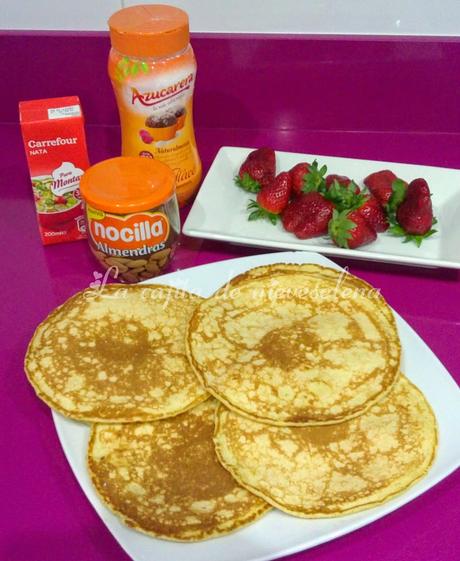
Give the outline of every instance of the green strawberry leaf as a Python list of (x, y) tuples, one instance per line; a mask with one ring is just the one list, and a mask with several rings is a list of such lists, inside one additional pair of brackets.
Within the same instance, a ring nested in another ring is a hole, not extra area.
[(139, 73), (140, 68), (139, 63), (135, 62), (131, 67), (130, 71), (132, 76), (134, 76)]
[(250, 221), (256, 220), (262, 218), (260, 211), (261, 210), (255, 210), (249, 214), (248, 219)]
[(365, 202), (366, 198), (362, 193), (356, 193), (357, 185), (352, 181), (347, 185), (342, 185), (335, 179), (328, 190), (324, 193), (324, 197), (334, 203), (334, 204), (339, 212), (346, 210), (354, 210), (360, 207)]
[[(432, 228), (424, 234), (408, 234), (401, 225), (397, 223), (391, 226), (388, 230), (389, 233), (397, 237), (404, 237), (403, 243), (414, 242), (419, 248), (423, 241), (431, 236), (438, 231)], [(434, 217), (432, 225), (437, 224), (437, 219)]]
[(253, 200), (248, 201), (247, 210), (251, 211), (247, 219), (250, 221), (261, 219), (265, 219), (269, 221), (274, 225), (276, 225), (279, 219), (279, 215), (270, 212), (262, 208), (257, 201)]
[(311, 180), (310, 175), (311, 174), (306, 174), (304, 180), (304, 184), (301, 190), (303, 193), (318, 192), (318, 187), (315, 183), (315, 182)]
[(392, 184), (392, 194), (385, 208), (390, 224), (394, 224), (396, 221), (396, 213), (398, 208), (405, 198), (407, 189), (407, 186), (404, 181), (400, 179), (396, 179)]
[(141, 70), (145, 73), (147, 74), (149, 72), (149, 68), (148, 64), (144, 61), (143, 60), (140, 64)]
[(390, 233), (398, 237), (403, 237), (407, 235), (407, 234), (403, 228), (397, 222), (393, 224), (392, 224), (388, 230), (388, 233)]
[(237, 186), (248, 192), (252, 193), (256, 193), (260, 191), (261, 187), (260, 183), (253, 179), (248, 173), (244, 173), (242, 178), (235, 176), (234, 181)]
[(302, 188), (302, 192), (307, 193), (311, 192), (315, 192), (324, 193), (326, 190), (325, 180), (325, 176), (327, 172), (327, 166), (323, 165), (320, 169), (317, 160), (314, 160), (312, 164), (309, 167), (309, 171), (304, 177), (304, 184)]
[(434, 229), (430, 229), (429, 231), (422, 235), (407, 234), (404, 240), (403, 239), (403, 243), (413, 242), (418, 246), (416, 247), (420, 247), (423, 241), (437, 232), (438, 231)]
[(335, 242), (340, 247), (348, 249), (348, 241), (352, 236), (351, 231), (356, 225), (356, 223), (349, 219), (348, 216), (349, 211), (345, 210), (341, 212), (335, 209), (333, 212), (333, 216), (328, 225), (328, 231), (329, 235)]

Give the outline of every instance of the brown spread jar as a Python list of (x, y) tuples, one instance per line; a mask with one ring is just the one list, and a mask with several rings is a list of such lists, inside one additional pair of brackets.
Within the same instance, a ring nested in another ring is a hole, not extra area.
[(157, 276), (169, 265), (180, 231), (180, 221), (175, 190), (175, 177), (173, 171), (165, 164), (157, 160), (135, 157), (118, 157), (103, 161), (89, 168), (84, 174), (80, 182), (81, 195), (85, 202), (88, 231), (88, 238), (91, 250), (103, 267), (115, 278), (127, 283), (134, 283)]

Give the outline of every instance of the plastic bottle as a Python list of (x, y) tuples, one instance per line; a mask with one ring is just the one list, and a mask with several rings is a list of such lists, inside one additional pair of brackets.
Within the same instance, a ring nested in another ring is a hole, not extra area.
[(196, 145), (192, 116), (193, 94), (196, 76), (196, 61), (189, 39), (188, 15), (182, 10), (168, 5), (140, 5), (123, 9), (113, 14), (109, 20), (110, 33), (112, 48), (110, 52), (108, 68), (116, 97), (120, 116), (122, 135), (122, 156), (139, 156), (157, 159), (167, 164), (175, 172), (177, 196), (180, 205), (185, 204), (197, 189), (201, 178), (201, 164)]

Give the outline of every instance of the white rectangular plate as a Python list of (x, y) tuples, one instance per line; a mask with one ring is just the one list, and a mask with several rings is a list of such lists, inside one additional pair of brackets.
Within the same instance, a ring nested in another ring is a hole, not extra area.
[[(306, 549), (341, 536), (365, 525), (395, 510), (430, 488), (456, 469), (460, 464), (460, 392), (455, 382), (444, 367), (428, 347), (403, 319), (396, 314), (397, 322), (403, 349), (402, 370), (427, 396), (438, 420), (440, 435), (439, 451), (435, 463), (426, 477), (402, 495), (379, 507), (355, 514), (329, 519), (306, 520), (293, 517), (276, 510), (272, 511), (256, 523), (227, 536), (202, 542), (189, 544), (164, 541), (142, 534), (123, 525), (118, 518), (107, 509), (95, 493), (86, 470), (86, 450), (89, 433), (89, 427), (83, 423), (72, 421), (54, 412), (54, 421), (63, 449), (75, 475), (88, 499), (117, 541), (134, 561), (235, 561), (262, 561), (276, 558)], [(156, 280), (160, 283), (182, 288), (206, 297), (233, 277), (251, 268), (270, 263), (315, 263), (340, 269), (337, 265), (321, 255), (304, 252), (280, 252), (219, 262), (188, 269), (165, 275)]]
[(233, 180), (251, 148), (223, 147), (219, 151), (205, 179), (184, 225), (184, 233), (188, 236), (225, 241), (244, 245), (293, 250), (303, 250), (360, 259), (436, 267), (460, 268), (460, 222), (458, 218), (460, 210), (460, 170), (415, 165), (283, 152), (277, 152), (277, 170), (287, 171), (296, 164), (303, 161), (311, 162), (315, 159), (328, 166), (328, 172), (348, 176), (362, 186), (363, 179), (370, 173), (384, 169), (390, 169), (407, 182), (422, 176), (430, 186), (435, 216), (438, 220), (437, 233), (422, 243), (420, 249), (413, 243), (402, 243), (402, 239), (385, 233), (379, 235), (376, 241), (363, 247), (352, 250), (337, 247), (326, 236), (302, 241), (291, 233), (285, 231), (281, 223), (274, 226), (266, 220), (248, 221), (247, 203), (256, 196), (236, 187)]

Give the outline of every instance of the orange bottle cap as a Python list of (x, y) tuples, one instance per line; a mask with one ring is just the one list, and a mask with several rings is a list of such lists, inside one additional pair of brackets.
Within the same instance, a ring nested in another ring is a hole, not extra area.
[(108, 21), (112, 46), (120, 53), (138, 57), (164, 57), (184, 50), (189, 42), (189, 22), (187, 13), (180, 9), (172, 6), (157, 4), (150, 5), (137, 5), (119, 10), (112, 15)]
[(175, 191), (175, 179), (173, 171), (165, 164), (157, 160), (141, 157), (116, 157), (98, 163), (92, 166), (85, 172), (80, 181), (80, 191), (85, 202), (96, 209), (119, 214), (124, 214), (152, 209), (159, 206), (171, 197)]

